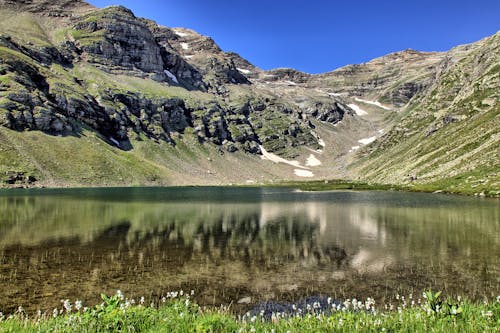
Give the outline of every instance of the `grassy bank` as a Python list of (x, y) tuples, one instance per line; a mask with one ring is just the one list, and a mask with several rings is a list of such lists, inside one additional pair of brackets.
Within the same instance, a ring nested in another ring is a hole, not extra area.
[[(471, 195), (489, 197), (500, 197), (500, 190), (489, 188), (482, 188), (476, 189), (472, 188), (449, 185), (451, 182), (448, 180), (438, 181), (431, 183), (390, 184), (383, 184), (359, 181), (339, 180), (326, 180), (324, 181), (299, 181), (281, 182), (278, 186), (293, 187), (303, 191), (321, 191), (344, 190), (370, 190), (393, 191), (420, 192), (434, 193), (432, 192), (466, 195)], [(276, 186), (275, 184), (270, 186)]]
[(328, 302), (328, 307), (318, 310), (314, 305), (305, 309), (294, 309), (295, 312), (287, 314), (277, 313), (264, 317), (257, 313), (236, 317), (227, 308), (217, 309), (204, 309), (193, 303), (188, 295), (181, 296), (177, 293), (170, 293), (168, 297), (163, 298), (159, 305), (146, 305), (143, 300), (128, 300), (119, 293), (111, 297), (103, 296), (103, 303), (91, 308), (85, 308), (78, 301), (73, 304), (66, 300), (62, 304), (60, 309), (55, 309), (49, 313), (40, 314), (30, 317), (20, 308), (16, 314), (6, 317), (0, 314), (0, 332), (497, 332), (500, 328), (500, 299), (475, 304), (465, 300), (451, 300), (441, 301), (439, 293), (428, 293), (421, 299), (398, 297), (398, 304), (376, 305), (370, 298), (363, 302), (355, 300), (348, 300), (342, 303)]

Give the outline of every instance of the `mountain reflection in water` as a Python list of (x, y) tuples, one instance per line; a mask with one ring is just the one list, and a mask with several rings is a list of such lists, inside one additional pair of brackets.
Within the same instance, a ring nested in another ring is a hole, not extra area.
[(157, 298), (174, 289), (196, 290), (196, 300), (202, 304), (226, 304), (250, 297), (253, 303), (267, 299), (290, 300), (319, 292), (337, 297), (374, 297), (379, 300), (399, 294), (419, 293), (429, 287), (478, 299), (497, 295), (499, 270), (499, 208), (498, 201), (455, 197), (401, 193), (363, 192), (296, 193), (286, 189), (185, 188), (181, 189), (110, 189), (33, 192), (0, 195), (0, 281), (4, 287), (0, 292), (0, 311), (9, 312), (21, 305), (30, 310), (47, 309), (60, 305), (60, 299), (81, 299), (89, 304), (96, 303), (101, 292), (112, 293), (119, 289), (129, 296)]

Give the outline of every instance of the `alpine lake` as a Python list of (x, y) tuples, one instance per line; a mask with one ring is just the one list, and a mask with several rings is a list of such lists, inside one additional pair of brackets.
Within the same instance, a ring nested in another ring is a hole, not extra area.
[(193, 299), (202, 306), (230, 306), (237, 314), (263, 301), (288, 302), (315, 295), (327, 295), (337, 299), (373, 297), (377, 302), (389, 302), (397, 295), (420, 297), (425, 290), (442, 290), (444, 295), (466, 297), (472, 300), (493, 299), (500, 293), (500, 200), (436, 194), (372, 191), (301, 192), (290, 188), (181, 187), (177, 188), (129, 188), (0, 190), (0, 313), (14, 313), (20, 304), (27, 311), (48, 311), (61, 306), (61, 300), (82, 300), (87, 307), (99, 303), (101, 293), (114, 294), (119, 290), (128, 297), (156, 302), (172, 290), (194, 291)]

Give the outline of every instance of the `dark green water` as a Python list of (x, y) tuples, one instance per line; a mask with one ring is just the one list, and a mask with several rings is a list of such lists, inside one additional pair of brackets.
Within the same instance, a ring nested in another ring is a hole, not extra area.
[(195, 290), (196, 301), (204, 305), (232, 304), (238, 310), (237, 300), (250, 298), (252, 303), (268, 300), (290, 300), (321, 293), (339, 298), (352, 297), (360, 298), (373, 297), (378, 301), (387, 301), (397, 294), (418, 296), (425, 289), (443, 290), (448, 295), (462, 295), (476, 300), (499, 296), (500, 256), (500, 200), (441, 195), (387, 192), (336, 192), (302, 193), (287, 189), (256, 188), (125, 188), (121, 189), (26, 190), (0, 192), (0, 311), (11, 312), (20, 305), (29, 310), (48, 310), (60, 305), (60, 299), (83, 300), (86, 305), (97, 303), (100, 292), (115, 293), (119, 288), (126, 296), (156, 299), (173, 290)]

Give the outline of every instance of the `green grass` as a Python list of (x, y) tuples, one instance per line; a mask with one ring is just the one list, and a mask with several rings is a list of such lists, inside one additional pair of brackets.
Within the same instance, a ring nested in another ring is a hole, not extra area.
[(51, 312), (30, 317), (21, 309), (14, 315), (8, 317), (0, 316), (0, 331), (5, 332), (498, 332), (500, 321), (500, 303), (497, 299), (490, 302), (476, 303), (454, 300), (440, 301), (440, 293), (427, 292), (425, 301), (420, 304), (402, 300), (398, 304), (386, 306), (377, 306), (369, 301), (360, 303), (348, 301), (328, 313), (315, 313), (311, 311), (304, 315), (283, 316), (276, 314), (267, 319), (257, 316), (234, 316), (227, 308), (217, 309), (204, 309), (190, 301), (189, 296), (164, 298), (159, 306), (136, 303), (132, 304), (120, 294), (110, 297), (102, 295), (103, 303), (86, 310), (79, 305), (75, 306), (66, 301), (61, 308)]
[(278, 186), (291, 187), (299, 189), (303, 191), (320, 191), (343, 190), (403, 190), (406, 188), (400, 185), (386, 184), (381, 184), (347, 180), (335, 179), (336, 180), (314, 181), (286, 181), (276, 184), (272, 184), (272, 186)]

